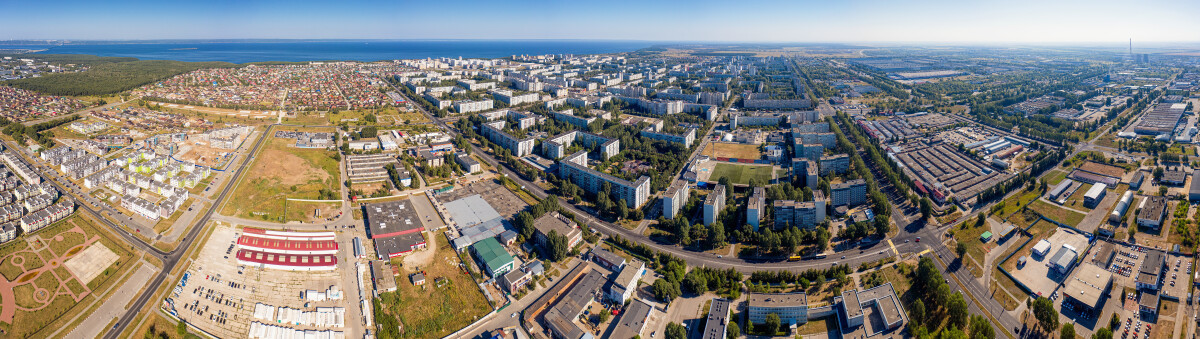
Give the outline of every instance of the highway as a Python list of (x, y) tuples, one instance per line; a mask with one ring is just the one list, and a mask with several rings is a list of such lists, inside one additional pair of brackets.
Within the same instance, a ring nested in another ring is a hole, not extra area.
[[(164, 256), (159, 256), (163, 261), (163, 269), (151, 281), (147, 289), (142, 292), (127, 311), (118, 318), (117, 323), (102, 337), (106, 339), (116, 339), (137, 315), (145, 305), (164, 284), (174, 268), (181, 260), (183, 256), (192, 245), (200, 232), (225, 200), (232, 189), (237, 185), (238, 181), (246, 167), (260, 148), (265, 140), (269, 138), (270, 127), (256, 142), (252, 148), (243, 157), (242, 161), (233, 173), (212, 206), (208, 210), (191, 228), (178, 246)], [(158, 253), (162, 252), (152, 247)]]

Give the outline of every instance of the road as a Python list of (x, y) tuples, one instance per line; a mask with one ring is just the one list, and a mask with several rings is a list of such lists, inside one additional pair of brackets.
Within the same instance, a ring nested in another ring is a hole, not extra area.
[[(953, 251), (945, 246), (940, 240), (945, 230), (971, 218), (964, 217), (952, 224), (936, 229), (924, 226), (924, 222), (918, 218), (904, 214), (904, 209), (896, 207), (894, 203), (892, 217), (900, 231), (891, 239), (896, 249), (894, 252), (885, 240), (856, 252), (844, 251), (838, 254), (850, 253), (844, 256), (836, 255), (822, 259), (804, 260), (795, 262), (746, 259), (734, 257), (723, 257), (711, 254), (686, 250), (676, 245), (660, 244), (646, 236), (620, 226), (598, 219), (569, 203), (560, 197), (559, 205), (581, 219), (593, 229), (607, 236), (619, 235), (636, 243), (644, 244), (655, 250), (667, 253), (682, 259), (689, 265), (697, 267), (702, 266), (722, 269), (732, 268), (744, 273), (765, 270), (779, 270), (800, 271), (842, 264), (855, 268), (863, 263), (901, 254), (920, 252), (927, 249), (943, 258), (955, 258)], [(944, 264), (938, 262), (949, 281), (952, 276), (954, 290), (965, 290), (971, 301), (970, 306), (973, 312), (987, 316), (993, 321), (993, 325), (1006, 333), (1020, 334), (1021, 324), (1016, 318), (1004, 311), (1003, 307), (993, 299), (985, 297), (987, 289), (966, 270), (945, 271)], [(499, 163), (497, 159), (473, 145), (473, 152), (509, 178), (521, 185), (539, 200), (550, 195), (539, 186), (522, 178), (514, 172)], [(448, 135), (457, 135), (456, 131), (418, 105), (414, 105)], [(923, 244), (921, 238), (927, 239)]]
[[(148, 288), (139, 296), (128, 310), (118, 318), (116, 325), (103, 335), (103, 339), (115, 339), (123, 332), (130, 322), (153, 296), (171, 274), (171, 272), (180, 261), (214, 213), (226, 199), (229, 193), (237, 184), (237, 180), (253, 158), (255, 153), (270, 136), (265, 132), (249, 151), (248, 156), (244, 156), (241, 163), (233, 173), (212, 206), (208, 208), (204, 215), (194, 224), (183, 239), (179, 246), (162, 257), (163, 263), (163, 269), (151, 281)], [(151, 247), (158, 253), (163, 252)]]

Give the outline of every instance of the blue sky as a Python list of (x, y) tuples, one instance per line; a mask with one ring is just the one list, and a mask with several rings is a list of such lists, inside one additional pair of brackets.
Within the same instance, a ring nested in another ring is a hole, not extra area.
[(238, 39), (242, 38), (343, 39), (604, 39), (678, 41), (884, 42), (1122, 42), (1130, 38), (1136, 41), (1200, 41), (1200, 21), (1187, 13), (1200, 13), (1200, 1), (1160, 0), (1063, 0), (948, 1), (944, 0), (785, 1), (769, 0), (682, 1), (626, 0), (588, 1), (498, 1), (476, 0), (399, 1), (274, 0), (210, 1), (173, 0), (131, 1), (0, 0), (0, 39)]

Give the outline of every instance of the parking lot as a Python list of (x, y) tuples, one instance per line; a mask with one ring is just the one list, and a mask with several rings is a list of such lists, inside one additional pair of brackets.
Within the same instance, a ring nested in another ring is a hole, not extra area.
[[(258, 303), (279, 308), (282, 316), (284, 307), (305, 312), (313, 312), (319, 307), (338, 307), (347, 308), (351, 306), (344, 296), (336, 300), (330, 299), (335, 293), (326, 294), (324, 300), (305, 299), (305, 290), (327, 292), (331, 289), (345, 291), (341, 283), (340, 270), (299, 272), (241, 266), (237, 262), (235, 256), (237, 249), (236, 242), (241, 230), (217, 224), (208, 242), (188, 268), (186, 275), (178, 284), (163, 306), (165, 311), (175, 314), (189, 324), (213, 336), (223, 338), (248, 337), (251, 323), (255, 321), (303, 330), (322, 330), (345, 331), (342, 327), (280, 324), (274, 320), (255, 319), (254, 312)], [(358, 287), (348, 286), (353, 290)], [(347, 320), (352, 323), (358, 320)]]

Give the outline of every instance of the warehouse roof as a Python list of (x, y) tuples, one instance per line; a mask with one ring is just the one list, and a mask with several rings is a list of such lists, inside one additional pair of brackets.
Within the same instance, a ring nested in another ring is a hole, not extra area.
[(466, 227), (471, 226), (501, 217), (499, 213), (479, 195), (476, 194), (443, 204), (445, 208), (449, 213), (454, 222), (461, 227)]

